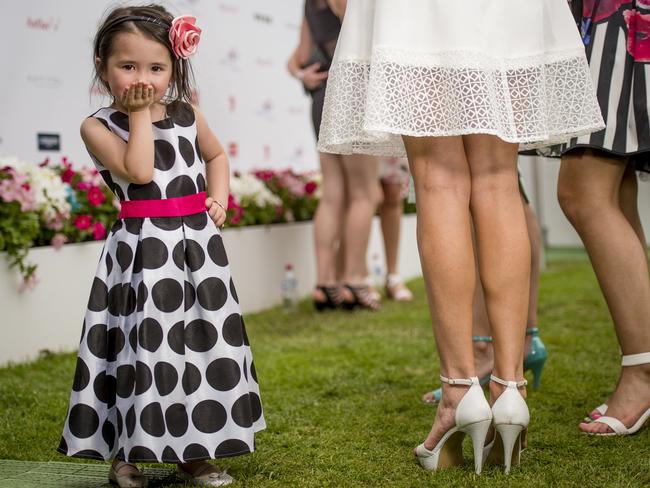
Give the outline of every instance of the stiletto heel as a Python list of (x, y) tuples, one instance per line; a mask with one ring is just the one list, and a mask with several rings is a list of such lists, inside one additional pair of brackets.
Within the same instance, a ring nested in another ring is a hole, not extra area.
[(533, 389), (538, 390), (541, 383), (541, 376), (544, 365), (548, 357), (547, 349), (539, 336), (539, 329), (536, 327), (526, 329), (526, 335), (531, 335), (532, 337), (530, 350), (526, 356), (524, 362), (524, 372), (530, 370), (533, 372)]
[(483, 460), (481, 452), (492, 418), (492, 412), (482, 390), (477, 377), (472, 377), (468, 379), (450, 379), (440, 375), (441, 382), (451, 385), (461, 385), (470, 387), (457, 406), (455, 414), (455, 425), (444, 434), (432, 451), (428, 449), (421, 443), (415, 450), (416, 457), (425, 470), (430, 471), (459, 465), (463, 462), (462, 443), (465, 434), (469, 434), (472, 440), (475, 459), (475, 474), (480, 474)]
[(501, 438), (503, 446), (503, 457), (506, 475), (510, 472), (513, 457), (514, 455), (515, 465), (520, 464), (521, 440), (520, 436), (523, 430), (523, 426), (514, 424), (500, 424), (494, 428), (496, 429)]
[(507, 387), (492, 406), (493, 422), (496, 431), (494, 439), (483, 450), (484, 460), (489, 457), (491, 461), (500, 461), (497, 442), (499, 439), (503, 447), (502, 452), (502, 461), (505, 467), (505, 474), (509, 473), (512, 465), (519, 465), (522, 445), (522, 434), (528, 426), (530, 419), (529, 411), (526, 402), (517, 389), (526, 385), (528, 381), (506, 381), (493, 375), (490, 380)]
[(482, 452), (487, 434), (492, 422), (491, 420), (486, 420), (472, 424), (471, 429), (465, 430), (471, 437), (474, 456), (475, 470), (476, 474), (480, 474), (482, 470), (483, 457)]

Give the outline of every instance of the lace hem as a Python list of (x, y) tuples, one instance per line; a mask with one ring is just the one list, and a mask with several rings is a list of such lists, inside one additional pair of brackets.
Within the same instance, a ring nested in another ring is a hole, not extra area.
[(375, 47), (371, 60), (338, 59), (330, 71), (318, 147), (319, 151), (345, 154), (362, 153), (374, 155), (404, 157), (406, 153), (400, 136), (445, 136), (475, 134), (493, 134), (508, 142), (520, 143), (523, 150), (564, 142), (574, 137), (602, 129), (604, 124), (596, 98), (588, 65), (582, 51), (559, 52), (522, 58), (498, 59), (472, 52), (420, 53)]

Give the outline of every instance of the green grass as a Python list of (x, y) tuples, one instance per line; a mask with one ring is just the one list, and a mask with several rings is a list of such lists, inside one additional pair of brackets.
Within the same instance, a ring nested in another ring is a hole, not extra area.
[[(480, 477), (473, 475), (471, 462), (458, 468), (432, 473), (424, 472), (412, 458), (411, 449), (426, 437), (435, 410), (418, 402), (422, 393), (437, 384), (438, 367), (421, 279), (411, 283), (417, 299), (411, 304), (386, 304), (381, 313), (313, 313), (308, 302), (302, 303), (296, 315), (286, 315), (277, 309), (247, 317), (248, 334), (252, 342), (268, 428), (257, 437), (258, 451), (252, 455), (220, 461), (237, 480), (235, 487), (309, 487), (518, 486), (633, 487), (650, 486), (650, 427), (628, 438), (599, 438), (582, 435), (576, 426), (585, 413), (605, 399), (617, 379), (619, 357), (611, 323), (593, 273), (583, 253), (564, 250), (548, 254), (548, 267), (542, 278), (539, 314), (540, 330), (551, 356), (544, 371), (541, 390), (528, 394), (532, 420), (529, 432), (529, 448), (523, 455), (523, 464), (506, 477), (499, 468), (488, 466)], [(0, 369), (0, 459), (68, 461), (55, 451), (66, 410), (75, 363), (74, 353), (45, 357), (33, 363)]]

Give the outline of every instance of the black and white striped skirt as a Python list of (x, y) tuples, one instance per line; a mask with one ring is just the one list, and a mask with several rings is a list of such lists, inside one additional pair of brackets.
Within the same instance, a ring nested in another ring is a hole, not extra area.
[(572, 139), (562, 152), (566, 152), (578, 147), (598, 149), (619, 156), (628, 157), (636, 166), (637, 170), (650, 172), (650, 125), (649, 121), (650, 95), (650, 2), (635, 0), (616, 7), (610, 2), (597, 1), (584, 3), (581, 20), (581, 29), (599, 102), (606, 125), (603, 130)]

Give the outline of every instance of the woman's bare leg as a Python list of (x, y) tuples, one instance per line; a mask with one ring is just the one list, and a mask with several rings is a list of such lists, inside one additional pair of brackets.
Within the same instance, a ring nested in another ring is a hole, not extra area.
[[(580, 236), (588, 253), (614, 323), (619, 344), (624, 355), (650, 352), (650, 280), (648, 276), (647, 252), (640, 243), (639, 230), (629, 220), (635, 221), (629, 195), (631, 183), (625, 179), (635, 176), (628, 171), (624, 160), (608, 157), (587, 150), (571, 152), (564, 157), (560, 171), (558, 194), (562, 209)], [(608, 401), (607, 415), (617, 418), (628, 428), (636, 421), (644, 410), (650, 407), (650, 364), (622, 368), (617, 387)], [(591, 432), (608, 432), (610, 427), (600, 423), (580, 424), (583, 430)], [(627, 203), (622, 207), (621, 196)]]
[(345, 216), (344, 225), (344, 271), (343, 282), (353, 284), (365, 284), (365, 279), (367, 274), (366, 257), (372, 220), (381, 198), (378, 180), (378, 160), (372, 157), (359, 155), (342, 156), (343, 167), (347, 188), (347, 207), (344, 212)]
[[(471, 135), (463, 137), (470, 168), (472, 189), (470, 205), (476, 234), (478, 260), (488, 316), (493, 338), (495, 375), (508, 380), (523, 379), (523, 353), (526, 317), (528, 309), (530, 277), (530, 245), (519, 188), (517, 170), (517, 145), (504, 142), (495, 136), (483, 135)], [(500, 385), (491, 382), (490, 387), (493, 398), (497, 397), (504, 388)]]
[[(337, 253), (339, 242), (341, 238), (341, 217), (343, 213), (345, 197), (344, 188), (344, 174), (340, 156), (320, 153), (320, 163), (323, 180), (322, 186), (323, 193), (314, 217), (314, 235), (318, 285), (333, 286), (338, 282), (336, 273), (337, 265)], [(320, 290), (314, 290), (314, 300), (324, 301), (326, 298)]]
[[(474, 256), (472, 246), (469, 205), (471, 190), (470, 171), (461, 137), (419, 138), (403, 136), (415, 185), (417, 212), (417, 238), (435, 339), (441, 366), (441, 374), (451, 378), (468, 378), (475, 375), (472, 341), (472, 306), (475, 284)], [(448, 429), (455, 424), (454, 414), (456, 406), (467, 390), (467, 388), (443, 384), (443, 396), (432, 428), (424, 443), (425, 447), (432, 449)]]
[(399, 245), (401, 221), (403, 210), (402, 185), (400, 184), (381, 182), (384, 197), (382, 204), (379, 209), (379, 214), (380, 218), (386, 258), (386, 270), (387, 274), (397, 274), (397, 263), (399, 251)]

